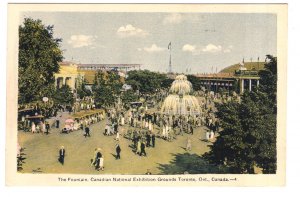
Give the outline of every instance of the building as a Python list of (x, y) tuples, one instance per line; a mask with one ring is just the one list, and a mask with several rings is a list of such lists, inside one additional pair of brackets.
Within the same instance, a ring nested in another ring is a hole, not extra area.
[(111, 70), (117, 71), (120, 76), (125, 78), (128, 71), (135, 70), (140, 70), (142, 65), (140, 64), (78, 64), (71, 62), (62, 62), (58, 64), (60, 65), (60, 71), (54, 75), (55, 77), (55, 87), (58, 88), (62, 87), (63, 85), (67, 85), (73, 90), (77, 88), (83, 81), (87, 84), (86, 85), (90, 86), (94, 84), (95, 74), (99, 71), (113, 71)]
[(55, 78), (55, 86), (56, 88), (60, 88), (64, 85), (68, 85), (72, 90), (76, 89), (81, 83), (84, 79), (85, 73), (78, 70), (78, 65), (74, 63), (70, 62), (61, 62), (60, 64), (59, 62), (60, 68), (59, 73), (54, 74)]
[(254, 87), (259, 85), (259, 80), (260, 78), (258, 74), (258, 70), (256, 69), (247, 70), (247, 68), (241, 65), (239, 66), (241, 67), (233, 72), (223, 73), (206, 74), (202, 74), (194, 75), (199, 78), (201, 82), (199, 83), (209, 90), (216, 91), (217, 91), (221, 88), (228, 91), (239, 91), (237, 92), (242, 93), (246, 90), (252, 91)]
[(100, 71), (98, 70), (105, 71), (109, 71), (114, 70), (127, 73), (128, 71), (135, 70), (140, 70), (141, 68), (141, 64), (79, 64), (78, 67), (79, 70), (89, 70)]

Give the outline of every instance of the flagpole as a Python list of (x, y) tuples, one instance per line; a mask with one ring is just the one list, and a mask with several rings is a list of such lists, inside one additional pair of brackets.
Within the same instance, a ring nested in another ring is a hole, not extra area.
[(172, 73), (172, 69), (171, 60), (171, 41), (168, 46), (169, 51), (170, 55), (169, 62), (169, 73)]

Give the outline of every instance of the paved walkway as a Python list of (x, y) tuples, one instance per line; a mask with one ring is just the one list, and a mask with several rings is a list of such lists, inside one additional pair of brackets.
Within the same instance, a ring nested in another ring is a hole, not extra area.
[[(189, 152), (200, 155), (209, 150), (208, 143), (202, 140), (205, 138), (204, 127), (198, 128), (194, 130), (194, 135), (183, 134), (185, 136), (179, 136), (171, 143), (156, 137), (156, 148), (146, 147), (147, 157), (141, 157), (135, 154), (129, 146), (133, 143), (121, 136), (120, 144), (122, 149), (121, 154), (121, 160), (116, 160), (114, 156), (115, 152), (115, 147), (116, 141), (114, 140), (115, 136), (104, 136), (103, 133), (106, 119), (90, 126), (91, 132), (91, 137), (85, 138), (82, 130), (77, 131), (67, 134), (60, 134), (58, 129), (52, 129), (50, 135), (26, 133), (19, 131), (18, 136), (19, 142), (21, 147), (25, 147), (26, 160), (22, 172), (27, 173), (31, 173), (35, 170), (39, 170), (43, 173), (51, 173), (102, 174), (144, 174), (149, 168), (153, 175), (162, 173), (159, 169), (160, 164), (169, 164), (174, 158), (174, 154), (186, 152), (185, 148), (188, 135), (192, 141), (192, 151)], [(100, 147), (104, 156), (104, 162), (105, 170), (100, 172), (96, 171), (90, 164), (90, 161), (93, 156), (95, 147)], [(65, 164), (63, 167), (58, 161), (58, 154), (59, 148), (63, 145), (66, 150)], [(64, 119), (68, 115), (63, 115)]]

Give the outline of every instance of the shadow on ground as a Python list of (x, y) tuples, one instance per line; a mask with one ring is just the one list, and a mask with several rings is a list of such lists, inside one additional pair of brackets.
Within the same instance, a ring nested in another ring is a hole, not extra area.
[(187, 174), (185, 173), (192, 174), (221, 174), (228, 173), (228, 169), (226, 169), (223, 167), (218, 166), (210, 164), (202, 157), (196, 154), (185, 153), (181, 154), (180, 153), (178, 154), (171, 154), (175, 157), (174, 158), (170, 163), (171, 164), (159, 164), (159, 167), (158, 167), (161, 172), (161, 174)]

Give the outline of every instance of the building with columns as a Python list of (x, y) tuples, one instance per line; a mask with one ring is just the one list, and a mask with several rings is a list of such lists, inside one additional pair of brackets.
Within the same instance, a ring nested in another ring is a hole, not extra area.
[(90, 87), (94, 82), (95, 74), (99, 71), (103, 71), (103, 72), (112, 70), (117, 71), (121, 77), (125, 77), (127, 72), (133, 70), (140, 70), (141, 66), (141, 64), (78, 64), (71, 62), (66, 62), (68, 61), (59, 63), (60, 67), (59, 73), (54, 74), (55, 78), (55, 86), (56, 88), (60, 88), (64, 85), (68, 85), (72, 90), (75, 90), (84, 80), (86, 84), (86, 85)]
[(252, 91), (254, 87), (259, 85), (259, 81), (260, 77), (259, 78), (258, 71), (260, 70), (255, 69), (247, 70), (247, 68), (243, 66), (239, 66), (241, 67), (233, 72), (224, 73), (202, 74), (194, 75), (199, 78), (201, 82), (199, 83), (203, 86), (208, 90), (217, 91), (221, 88), (224, 90), (231, 91), (236, 91), (242, 94), (245, 90)]
[(68, 62), (62, 62), (58, 64), (60, 65), (60, 71), (54, 75), (55, 77), (55, 86), (56, 88), (60, 88), (64, 85), (68, 85), (72, 90), (74, 90), (81, 84), (84, 79), (85, 73), (83, 72), (78, 71), (78, 65), (74, 63)]

